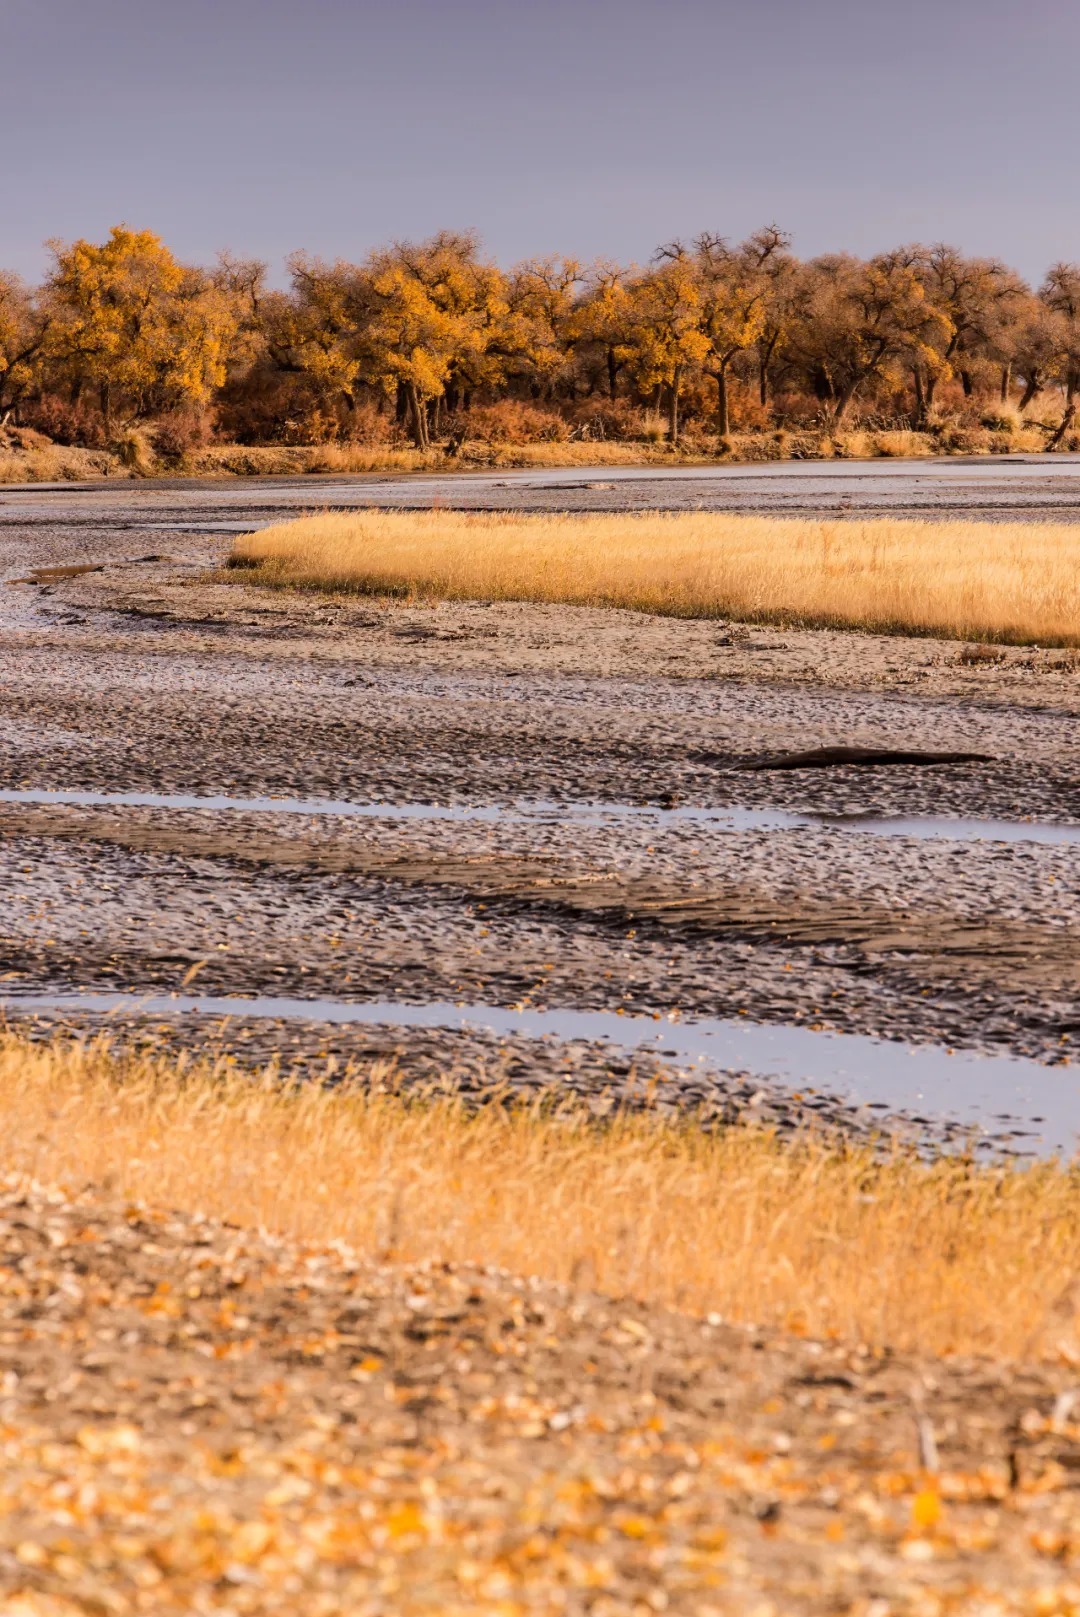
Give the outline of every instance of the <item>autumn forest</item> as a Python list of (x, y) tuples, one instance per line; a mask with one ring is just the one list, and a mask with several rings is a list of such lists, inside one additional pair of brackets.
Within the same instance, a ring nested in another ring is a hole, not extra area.
[(50, 271), (38, 287), (0, 273), (0, 423), (4, 430), (85, 448), (108, 449), (126, 432), (141, 432), (160, 457), (177, 461), (210, 444), (370, 444), (459, 453), (467, 442), (649, 444), (698, 453), (798, 454), (800, 442), (852, 443), (865, 452), (923, 452), (988, 452), (1028, 435), (1029, 447), (1070, 447), (1080, 373), (1080, 265), (1057, 263), (1036, 290), (997, 259), (969, 257), (949, 245), (908, 245), (865, 260), (841, 253), (801, 261), (783, 230), (768, 226), (737, 245), (710, 233), (661, 247), (645, 268), (550, 256), (503, 269), (488, 259), (474, 235), (443, 232), (420, 244), (394, 243), (355, 263), (292, 255), (287, 290), (270, 285), (265, 265), (224, 254), (209, 268), (181, 264), (155, 234), (116, 227), (103, 244), (52, 242)]

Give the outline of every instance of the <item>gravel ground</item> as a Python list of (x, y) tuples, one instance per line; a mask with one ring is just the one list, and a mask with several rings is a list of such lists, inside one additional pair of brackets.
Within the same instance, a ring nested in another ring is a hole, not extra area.
[[(107, 487), (0, 495), (0, 786), (329, 797), (394, 803), (728, 805), (810, 812), (1080, 821), (1080, 672), (1061, 652), (1009, 649), (999, 663), (971, 668), (949, 642), (687, 622), (583, 609), (478, 603), (428, 606), (283, 595), (210, 573), (229, 543), (222, 531), (321, 503), (495, 503), (523, 509), (702, 503), (741, 509), (872, 510), (971, 509), (987, 516), (1069, 509), (1080, 466), (1068, 457), (1052, 463), (759, 469), (642, 478), (554, 476)], [(836, 829), (741, 831), (667, 818), (318, 821), (281, 815), (50, 806), (0, 807), (0, 968), (13, 988), (74, 985), (174, 989), (194, 965), (207, 992), (539, 1004), (734, 1015), (1061, 1060), (1079, 1030), (1076, 847), (880, 838)], [(737, 766), (768, 752), (838, 744), (984, 751), (988, 763), (744, 773)], [(554, 1081), (557, 1065), (524, 1045), (513, 1053), (518, 1073)], [(315, 1026), (290, 1046), (306, 1061), (326, 1043)], [(37, 569), (100, 565), (100, 570), (19, 583)], [(416, 1047), (417, 1071), (430, 1070), (431, 1044)], [(580, 1055), (581, 1070), (601, 1074), (595, 1055)]]

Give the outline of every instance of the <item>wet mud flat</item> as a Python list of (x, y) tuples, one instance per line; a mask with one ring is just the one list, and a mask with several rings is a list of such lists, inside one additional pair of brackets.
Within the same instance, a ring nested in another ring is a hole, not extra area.
[[(1038, 1059), (1070, 1086), (1068, 1053), (1080, 1030), (1075, 827), (1080, 823), (1080, 676), (1074, 658), (1041, 648), (1004, 648), (999, 661), (971, 663), (955, 643), (645, 618), (633, 614), (519, 605), (402, 603), (280, 594), (216, 575), (229, 532), (316, 503), (311, 488), (311, 484), (2, 495), (0, 503), (0, 787), (9, 792), (167, 793), (232, 800), (229, 807), (0, 802), (0, 992), (76, 988), (174, 993), (192, 970), (205, 993), (542, 1006), (665, 1016), (729, 1017)], [(281, 1048), (296, 1062), (386, 1056), (425, 1081), (441, 1061), (472, 1075), (506, 1055), (462, 1034), (379, 1034), (260, 1021), (227, 1035), (238, 1058)], [(625, 1081), (605, 1050), (558, 1051), (523, 1038), (510, 1051), (514, 1080), (524, 1091), (579, 1077), (586, 1092)], [(964, 761), (751, 768), (793, 752), (836, 747), (977, 755)], [(985, 834), (864, 833), (827, 822), (832, 816), (984, 822)], [(609, 489), (570, 490), (566, 476), (500, 492), (558, 509), (608, 499)], [(295, 811), (244, 813), (244, 798), (328, 799), (364, 807), (362, 818)], [(1020, 473), (988, 489), (1038, 514), (1064, 491)], [(421, 497), (420, 479), (396, 490), (384, 480), (325, 491), (347, 504)], [(168, 1037), (205, 1049), (205, 1030), (177, 1018)], [(633, 486), (633, 498), (684, 499), (685, 488)], [(715, 1105), (747, 1102), (736, 1073)], [(947, 1113), (949, 1095), (929, 1095), (926, 1114)], [(463, 479), (461, 501), (492, 494)], [(918, 499), (947, 495), (940, 479)]]

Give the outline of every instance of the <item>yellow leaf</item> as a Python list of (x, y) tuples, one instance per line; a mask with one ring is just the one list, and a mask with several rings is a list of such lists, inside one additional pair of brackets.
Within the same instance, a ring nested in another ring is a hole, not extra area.
[(920, 1529), (925, 1531), (933, 1529), (938, 1523), (941, 1513), (941, 1502), (937, 1489), (925, 1488), (914, 1496), (912, 1504), (912, 1516), (914, 1524)]

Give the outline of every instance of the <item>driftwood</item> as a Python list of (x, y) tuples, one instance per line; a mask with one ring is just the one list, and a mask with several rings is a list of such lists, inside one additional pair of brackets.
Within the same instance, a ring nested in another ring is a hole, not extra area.
[(905, 749), (891, 749), (845, 746), (835, 746), (759, 757), (733, 765), (736, 769), (753, 771), (852, 766), (865, 767), (900, 765), (935, 765), (993, 761), (991, 755), (968, 751), (936, 751)]

